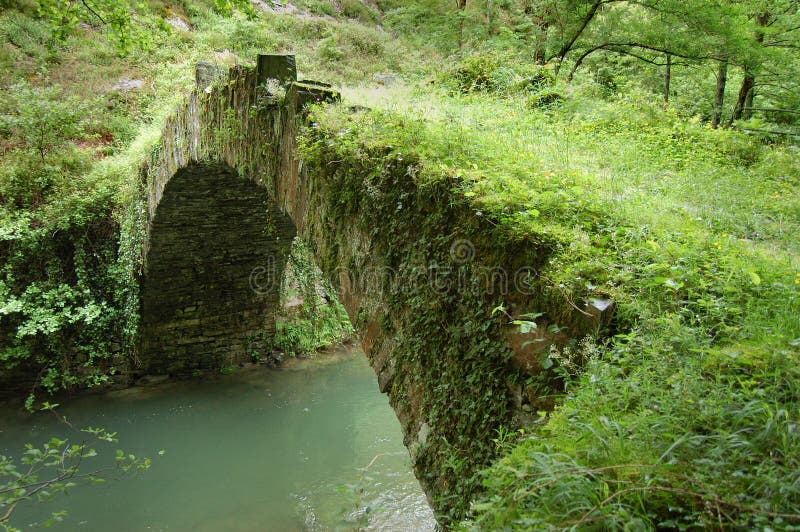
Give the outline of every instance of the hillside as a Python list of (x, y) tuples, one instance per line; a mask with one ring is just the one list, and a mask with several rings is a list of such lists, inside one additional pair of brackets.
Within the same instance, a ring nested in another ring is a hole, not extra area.
[[(447, 478), (436, 479), (447, 495), (433, 504), (442, 525), (470, 529), (682, 529), (795, 528), (800, 525), (800, 369), (800, 152), (797, 146), (800, 64), (797, 5), (781, 1), (720, 6), (712, 2), (572, 2), (302, 1), (292, 4), (216, 1), (150, 2), (138, 7), (100, 1), (88, 11), (75, 1), (54, 17), (53, 2), (3, 1), (0, 16), (0, 114), (0, 372), (19, 381), (3, 395), (29, 396), (32, 404), (48, 394), (108, 384), (120, 363), (134, 353), (139, 318), (137, 204), (140, 165), (153, 149), (165, 119), (194, 86), (194, 66), (201, 59), (225, 67), (251, 63), (259, 52), (296, 54), (300, 78), (331, 82), (343, 95), (342, 103), (316, 107), (300, 142), (300, 157), (312, 169), (340, 163), (353, 182), (368, 183), (386, 160), (413, 161), (415, 187), (448, 194), (451, 203), (471, 210), (512, 244), (543, 251), (547, 260), (535, 270), (535, 281), (549, 297), (581, 312), (583, 303), (597, 297), (614, 301), (613, 319), (593, 335), (539, 348), (536, 370), (516, 386), (534, 407), (527, 419), (499, 428), (466, 451), (450, 441)], [(533, 307), (516, 316), (499, 294), (496, 313), (482, 318), (499, 326), (559, 328), (558, 322)], [(465, 409), (494, 412), (497, 398), (483, 396)], [(471, 323), (448, 323), (459, 334), (478, 335)]]

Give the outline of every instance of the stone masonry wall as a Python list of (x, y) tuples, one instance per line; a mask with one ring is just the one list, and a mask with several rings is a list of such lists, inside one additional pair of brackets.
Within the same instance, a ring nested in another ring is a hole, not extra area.
[(285, 261), (286, 243), (294, 239), (294, 225), (271, 207), (265, 189), (222, 164), (193, 164), (177, 172), (168, 184), (152, 222), (146, 273), (142, 289), (141, 358), (149, 363), (148, 372), (184, 375), (262, 356), (267, 350), (274, 331), (274, 310), (278, 308), (280, 295), (276, 286), (253, 286), (257, 275), (274, 276)]

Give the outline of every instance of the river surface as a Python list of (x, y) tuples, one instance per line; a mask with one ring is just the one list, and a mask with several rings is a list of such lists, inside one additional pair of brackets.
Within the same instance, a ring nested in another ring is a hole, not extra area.
[[(26, 504), (15, 512), (12, 524), (25, 530), (39, 526), (55, 511), (67, 510), (67, 516), (49, 530), (124, 531), (254, 531), (351, 530), (360, 526), (372, 530), (434, 530), (433, 515), (414, 476), (398, 422), (385, 396), (378, 391), (375, 377), (361, 350), (341, 350), (309, 360), (292, 361), (276, 371), (259, 367), (209, 381), (172, 382), (77, 399), (57, 408), (75, 427), (97, 426), (118, 432), (119, 444), (97, 444), (100, 456), (85, 463), (88, 469), (106, 464), (117, 448), (153, 459), (149, 471), (99, 484), (78, 486), (44, 504)], [(25, 442), (40, 444), (52, 435), (69, 436), (72, 442), (81, 438), (48, 413), (26, 415), (8, 407), (0, 413), (0, 454), (18, 456)]]

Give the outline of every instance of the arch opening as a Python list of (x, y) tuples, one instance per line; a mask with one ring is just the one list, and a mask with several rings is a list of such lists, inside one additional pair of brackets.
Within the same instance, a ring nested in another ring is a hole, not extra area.
[(179, 170), (167, 183), (149, 227), (149, 248), (147, 252), (141, 294), (140, 359), (147, 372), (185, 376), (235, 363), (256, 359), (269, 350), (275, 327), (275, 313), (280, 301), (280, 290), (285, 262), (296, 231), (293, 222), (280, 212), (264, 187), (240, 175), (225, 163), (210, 162), (190, 165)]

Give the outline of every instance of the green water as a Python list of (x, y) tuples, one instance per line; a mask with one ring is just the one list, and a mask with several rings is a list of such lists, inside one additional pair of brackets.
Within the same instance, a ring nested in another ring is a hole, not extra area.
[[(16, 512), (11, 524), (24, 529), (47, 518), (52, 511), (67, 510), (68, 516), (52, 530), (129, 531), (240, 531), (353, 530), (358, 517), (366, 518), (366, 528), (374, 530), (433, 530), (433, 515), (412, 472), (399, 425), (384, 395), (378, 392), (374, 375), (362, 352), (353, 350), (293, 363), (280, 370), (255, 369), (210, 381), (179, 382), (81, 398), (58, 408), (76, 426), (101, 426), (119, 433), (119, 448), (154, 459), (151, 469), (136, 476), (94, 485), (80, 486), (46, 504), (29, 504)], [(26, 416), (9, 409), (0, 413), (0, 454), (18, 455), (24, 441), (39, 443), (54, 434), (70, 434), (52, 415)], [(117, 446), (104, 449), (112, 453)]]

